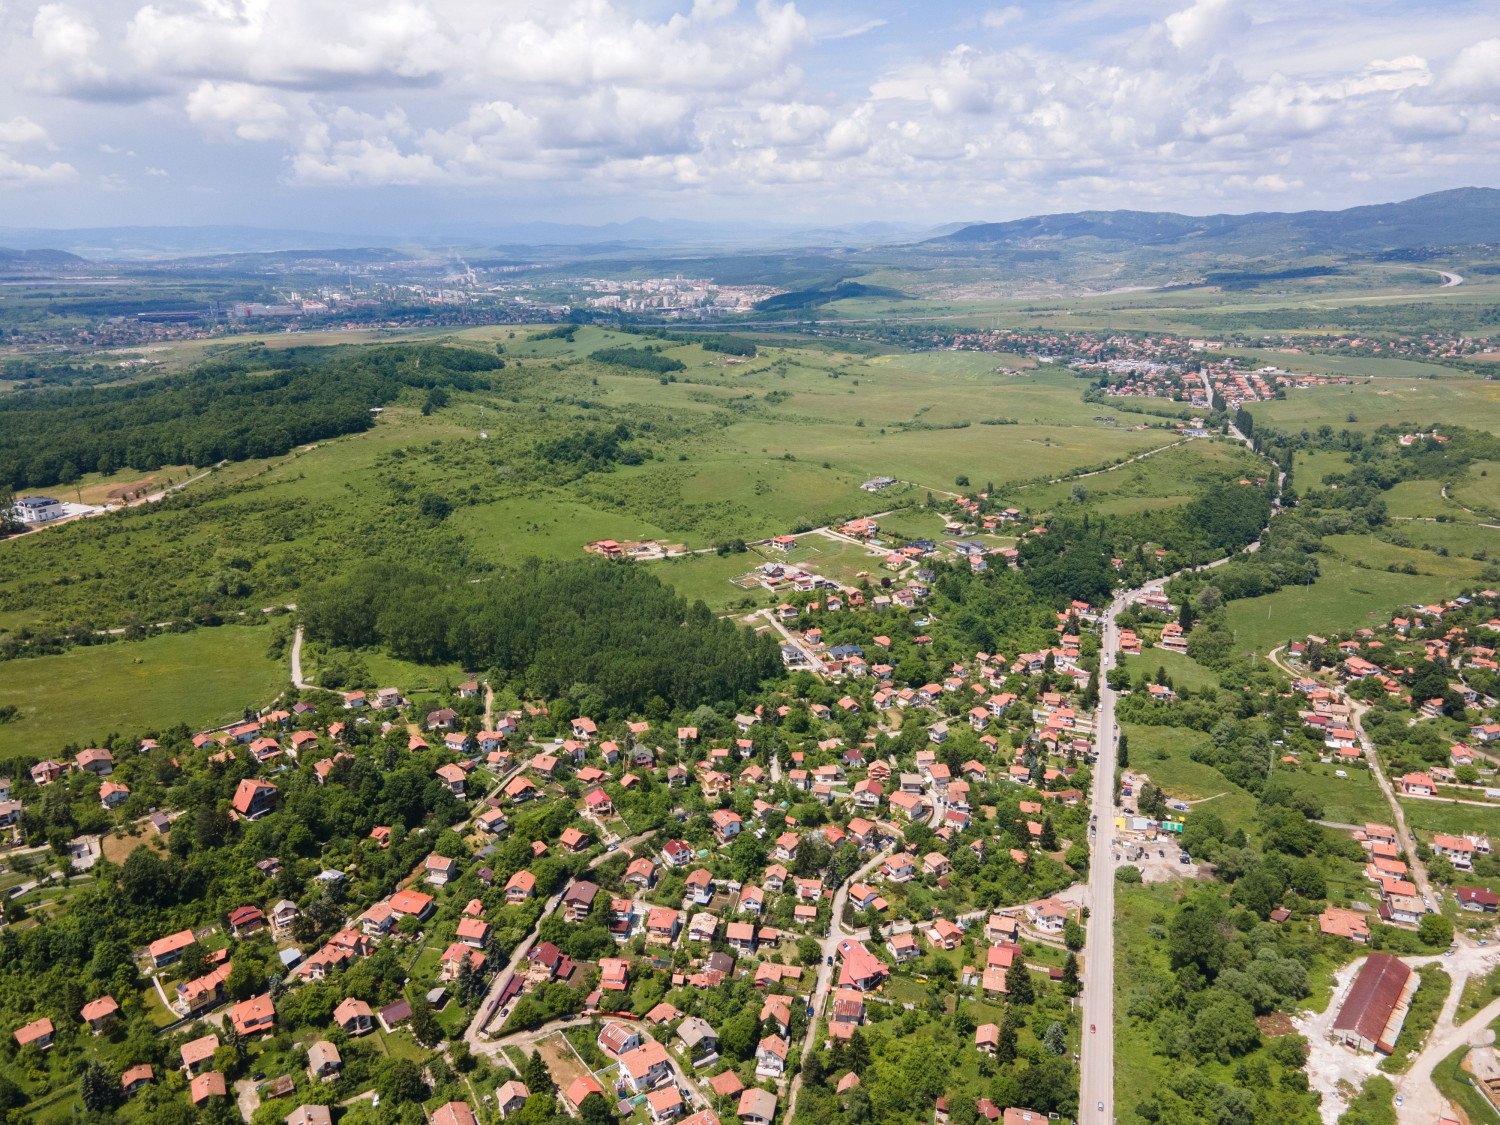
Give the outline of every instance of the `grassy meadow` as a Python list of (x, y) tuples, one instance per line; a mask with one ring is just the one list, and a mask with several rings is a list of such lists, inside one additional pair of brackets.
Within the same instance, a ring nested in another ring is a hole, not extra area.
[(0, 706), (13, 705), (21, 709), (18, 719), (0, 724), (0, 758), (59, 756), (65, 746), (86, 746), (111, 733), (162, 729), (180, 722), (194, 728), (223, 724), (238, 718), (246, 707), (260, 707), (290, 681), (289, 663), (267, 657), (272, 627), (230, 625), (77, 649), (61, 654), (11, 660), (0, 664)]

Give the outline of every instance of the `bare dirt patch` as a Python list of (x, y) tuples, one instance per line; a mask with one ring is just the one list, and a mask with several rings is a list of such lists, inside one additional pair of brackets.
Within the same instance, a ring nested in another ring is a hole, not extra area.
[(167, 853), (164, 840), (159, 834), (152, 832), (134, 836), (130, 835), (119, 837), (112, 834), (105, 835), (102, 840), (102, 850), (104, 858), (115, 864), (122, 864), (131, 852), (140, 847), (146, 847), (163, 856)]
[(562, 1034), (554, 1034), (537, 1042), (536, 1049), (541, 1055), (558, 1088), (564, 1090), (577, 1079), (588, 1076), (588, 1071), (583, 1067), (571, 1046)]
[(1256, 1021), (1263, 1035), (1269, 1038), (1281, 1037), (1295, 1032), (1296, 1028), (1289, 1016), (1284, 1013), (1276, 1012), (1268, 1015), (1257, 1017)]

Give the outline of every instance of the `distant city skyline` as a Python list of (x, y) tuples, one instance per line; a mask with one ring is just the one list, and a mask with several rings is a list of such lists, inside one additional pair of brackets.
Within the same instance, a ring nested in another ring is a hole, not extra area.
[(1008, 219), (1043, 212), (1119, 207), (1190, 212), (1339, 208), (1465, 185), (1500, 186), (1500, 10), (1491, 2), (1105, 0), (1000, 4), (712, 0), (516, 0), (502, 4), (462, 0), (161, 0), (153, 4), (11, 0), (0, 9), (0, 225), (241, 224), (310, 230), (396, 232), (454, 223), (610, 223), (638, 218), (814, 224)]

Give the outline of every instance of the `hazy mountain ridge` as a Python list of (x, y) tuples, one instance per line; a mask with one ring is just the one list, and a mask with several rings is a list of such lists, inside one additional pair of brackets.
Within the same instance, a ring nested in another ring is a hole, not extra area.
[(926, 250), (963, 252), (1012, 251), (1086, 240), (1107, 249), (1176, 247), (1197, 252), (1215, 250), (1242, 255), (1335, 252), (1372, 252), (1414, 246), (1500, 242), (1500, 189), (1460, 188), (1393, 203), (1368, 205), (1337, 211), (1267, 212), (1194, 216), (1170, 212), (1122, 210), (1049, 214), (1004, 222), (975, 224), (919, 244)]

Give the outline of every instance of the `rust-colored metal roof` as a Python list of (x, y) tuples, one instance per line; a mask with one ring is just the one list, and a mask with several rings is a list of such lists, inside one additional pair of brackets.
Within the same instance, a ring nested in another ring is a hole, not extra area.
[(1385, 1030), (1413, 971), (1395, 956), (1383, 953), (1372, 953), (1357, 974), (1347, 997), (1336, 1018), (1333, 1026), (1335, 1031), (1351, 1031), (1372, 1044), (1381, 1044)]

